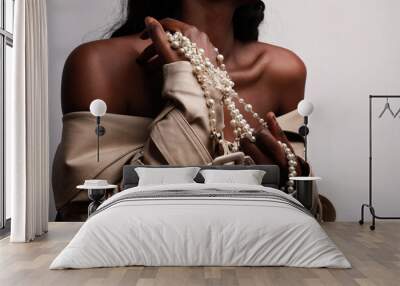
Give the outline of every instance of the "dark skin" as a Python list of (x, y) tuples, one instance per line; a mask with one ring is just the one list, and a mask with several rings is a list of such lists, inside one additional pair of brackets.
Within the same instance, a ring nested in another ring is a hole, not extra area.
[[(258, 131), (255, 145), (247, 140), (242, 140), (242, 150), (252, 157), (256, 164), (278, 164), (282, 170), (287, 170), (287, 159), (277, 140), (290, 144), (276, 121), (275, 114), (279, 116), (295, 109), (299, 101), (303, 99), (306, 79), (306, 69), (304, 63), (293, 53), (285, 49), (265, 43), (255, 42), (241, 43), (233, 37), (232, 15), (237, 7), (252, 0), (182, 0), (182, 17), (180, 21), (169, 19), (158, 21), (151, 17), (146, 18), (146, 30), (140, 34), (87, 43), (74, 50), (65, 64), (62, 83), (62, 104), (63, 114), (78, 111), (87, 111), (91, 101), (98, 98), (102, 99), (108, 104), (108, 112), (118, 114), (149, 117), (155, 117), (162, 109), (164, 103), (161, 98), (163, 80), (162, 75), (162, 65), (178, 61), (186, 60), (172, 49), (166, 39), (165, 31), (180, 31), (205, 50), (207, 55), (211, 60), (215, 59), (214, 47), (218, 47), (219, 51), (224, 55), (228, 72), (235, 83), (235, 90), (268, 122), (269, 128)], [(233, 140), (233, 130), (229, 125), (230, 113), (225, 110), (226, 126), (224, 132), (226, 140)], [(247, 116), (250, 126), (258, 126), (256, 121)], [(296, 172), (301, 173), (300, 167)]]

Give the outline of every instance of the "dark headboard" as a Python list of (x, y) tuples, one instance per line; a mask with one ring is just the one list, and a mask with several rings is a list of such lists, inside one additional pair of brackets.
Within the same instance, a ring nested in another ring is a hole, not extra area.
[[(278, 166), (274, 165), (253, 165), (249, 166), (229, 165), (218, 165), (214, 166), (197, 166), (203, 169), (209, 169), (232, 170), (247, 170), (251, 169), (262, 170), (267, 171), (263, 178), (262, 185), (268, 187), (279, 189), (280, 175), (280, 171)], [(176, 168), (179, 166), (167, 166), (169, 165), (158, 166), (128, 165), (123, 167), (123, 178), (121, 186), (123, 190), (134, 187), (138, 185), (139, 178), (134, 168), (140, 167), (155, 168)], [(200, 183), (204, 183), (204, 179), (199, 172), (195, 180), (196, 182)]]

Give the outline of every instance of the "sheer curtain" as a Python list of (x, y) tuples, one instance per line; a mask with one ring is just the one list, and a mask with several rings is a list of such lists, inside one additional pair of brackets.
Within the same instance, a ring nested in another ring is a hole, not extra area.
[(10, 98), (6, 98), (9, 107), (6, 113), (7, 131), (6, 154), (6, 160), (9, 171), (7, 187), (11, 188), (12, 198), (11, 225), (11, 242), (27, 242), (32, 240), (46, 232), (48, 227), (49, 164), (48, 159), (49, 142), (48, 133), (48, 64), (46, 0), (16, 0), (15, 5), (15, 46), (14, 50), (15, 62), (13, 77), (14, 81), (14, 90)]

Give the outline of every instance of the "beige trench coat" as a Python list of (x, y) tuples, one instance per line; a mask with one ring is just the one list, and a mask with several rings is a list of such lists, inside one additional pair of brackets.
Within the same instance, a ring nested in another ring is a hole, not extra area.
[[(102, 119), (102, 124), (106, 130), (106, 134), (100, 139), (100, 162), (97, 162), (97, 142), (95, 132), (95, 118), (88, 112), (75, 112), (67, 114), (63, 117), (63, 128), (61, 141), (56, 152), (53, 166), (52, 183), (57, 210), (74, 200), (87, 200), (87, 196), (75, 188), (86, 179), (92, 179), (99, 178), (108, 180), (111, 184), (117, 184), (121, 181), (123, 165), (142, 163), (148, 165), (168, 164), (173, 165), (206, 165), (212, 163), (215, 156), (216, 144), (210, 137), (209, 119), (203, 93), (197, 81), (193, 75), (190, 63), (186, 62), (177, 62), (164, 66), (164, 80), (163, 95), (169, 103), (156, 119), (113, 114), (106, 114)], [(294, 111), (277, 119), (284, 130), (296, 132), (303, 119)], [(221, 95), (215, 90), (212, 94), (217, 104), (216, 108), (218, 128), (223, 128), (223, 107), (221, 103)], [(301, 155), (303, 150), (302, 144), (293, 144), (297, 155)]]

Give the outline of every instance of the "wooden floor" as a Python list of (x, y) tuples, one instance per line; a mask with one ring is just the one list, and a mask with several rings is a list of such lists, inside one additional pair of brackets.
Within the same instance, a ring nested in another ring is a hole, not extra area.
[(240, 285), (244, 286), (279, 285), (362, 285), (380, 285), (385, 286), (400, 285), (400, 224), (392, 222), (378, 223), (376, 232), (371, 232), (367, 226), (360, 226), (355, 223), (332, 223), (323, 225), (325, 229), (351, 262), (354, 269), (347, 270), (303, 269), (276, 267), (243, 267), (239, 268), (229, 267), (199, 267), (177, 268), (137, 267), (105, 269), (51, 271), (47, 269), (51, 262), (77, 231), (81, 225), (80, 223), (51, 223), (48, 234), (42, 238), (30, 244), (10, 244), (7, 238), (0, 241), (0, 286), (35, 285), (73, 286), (78, 285), (133, 285), (142, 286), (165, 285), (169, 286), (190, 285), (224, 285), (231, 286)]

